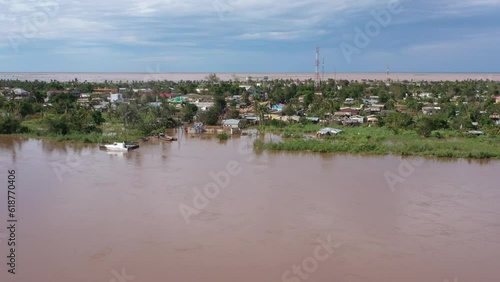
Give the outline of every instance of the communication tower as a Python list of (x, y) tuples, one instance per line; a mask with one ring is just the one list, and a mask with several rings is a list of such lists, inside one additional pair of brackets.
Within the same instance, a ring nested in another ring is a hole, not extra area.
[(315, 77), (315, 93), (319, 93), (320, 91), (320, 74), (319, 74), (320, 58), (319, 60), (320, 50), (318, 45), (316, 48), (316, 59), (315, 64), (316, 68)]

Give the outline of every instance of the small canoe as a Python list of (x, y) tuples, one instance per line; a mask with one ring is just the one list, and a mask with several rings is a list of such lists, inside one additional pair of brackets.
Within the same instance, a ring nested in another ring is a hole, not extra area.
[(169, 142), (176, 141), (177, 139), (177, 138), (169, 136), (161, 136), (160, 134), (159, 139), (162, 141)]

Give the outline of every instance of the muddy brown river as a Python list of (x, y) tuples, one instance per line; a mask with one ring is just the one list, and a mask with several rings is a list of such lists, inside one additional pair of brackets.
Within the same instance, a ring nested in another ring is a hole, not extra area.
[[(393, 282), (500, 282), (500, 162), (496, 161), (403, 158), (393, 156), (379, 157), (327, 154), (253, 152), (252, 143), (256, 137), (245, 136), (222, 143), (217, 140), (179, 135), (179, 141), (170, 143), (151, 141), (128, 153), (107, 153), (94, 145), (57, 143), (41, 140), (0, 137), (0, 281), (39, 282), (153, 282), (160, 281), (183, 282)], [(9, 230), (8, 189), (9, 170), (15, 170), (15, 230)], [(9, 263), (13, 239), (16, 243), (14, 264)]]

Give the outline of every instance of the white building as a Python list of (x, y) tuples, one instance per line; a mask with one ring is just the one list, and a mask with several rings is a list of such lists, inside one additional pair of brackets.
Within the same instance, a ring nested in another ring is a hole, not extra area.
[(235, 129), (239, 129), (241, 124), (241, 121), (236, 119), (229, 119), (227, 120), (223, 120), (222, 125), (224, 126), (222, 127), (227, 127)]
[(114, 93), (116, 94), (110, 94), (110, 102), (113, 103), (123, 103), (124, 101), (123, 94), (119, 93)]

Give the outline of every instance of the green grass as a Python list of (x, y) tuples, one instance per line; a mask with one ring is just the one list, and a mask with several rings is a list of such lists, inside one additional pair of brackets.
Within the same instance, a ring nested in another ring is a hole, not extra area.
[[(99, 144), (108, 143), (116, 141), (126, 141), (137, 140), (144, 136), (138, 130), (132, 129), (124, 130), (124, 124), (117, 122), (112, 122), (101, 125), (102, 133), (95, 132), (89, 133), (72, 133), (64, 135), (55, 134), (51, 134), (47, 131), (47, 127), (41, 118), (34, 119), (28, 119), (22, 122), (22, 125), (28, 127), (29, 133), (14, 135), (19, 136), (35, 138), (42, 138), (60, 142), (68, 142), (91, 143)], [(109, 136), (110, 133), (116, 134), (112, 136)]]
[[(396, 133), (388, 128), (363, 126), (347, 128), (340, 126), (331, 126), (345, 131), (340, 134), (316, 140), (306, 140), (300, 139), (300, 133), (308, 133), (315, 127), (311, 126), (300, 127), (292, 126), (279, 130), (284, 132), (284, 141), (276, 143), (256, 141), (254, 145), (256, 149), (265, 150), (289, 151), (330, 152), (335, 152), (359, 154), (382, 155), (421, 156), (429, 156), (455, 158), (479, 158), (483, 159), (490, 158), (500, 159), (500, 136), (496, 135), (474, 136), (467, 136), (461, 132), (450, 130), (444, 130), (432, 133), (434, 137), (424, 139), (411, 130), (401, 130)], [(322, 127), (317, 125), (318, 130)]]

